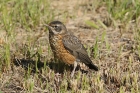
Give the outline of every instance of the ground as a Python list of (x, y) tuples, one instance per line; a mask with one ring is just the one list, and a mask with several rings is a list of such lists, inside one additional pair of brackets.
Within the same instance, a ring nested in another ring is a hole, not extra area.
[[(27, 1), (21, 0), (6, 0), (4, 1), (0, 1), (0, 25), (1, 29), (0, 42), (0, 55), (1, 59), (0, 68), (0, 93), (18, 92), (47, 93), (57, 93), (55, 92), (64, 93), (70, 93), (72, 92), (77, 93), (140, 93), (140, 47), (139, 36), (140, 31), (139, 27), (140, 23), (140, 0), (131, 0), (127, 1), (117, 0), (55, 0), (31, 0)], [(48, 36), (48, 30), (43, 25), (54, 20), (58, 20), (63, 22), (66, 26), (69, 31), (79, 38), (86, 48), (90, 57), (94, 63), (99, 67), (99, 71), (94, 71), (87, 69), (86, 71), (79, 68), (78, 67), (73, 78), (70, 77), (70, 72), (72, 71), (72, 67), (62, 63), (54, 62), (53, 58), (53, 54), (49, 45)]]

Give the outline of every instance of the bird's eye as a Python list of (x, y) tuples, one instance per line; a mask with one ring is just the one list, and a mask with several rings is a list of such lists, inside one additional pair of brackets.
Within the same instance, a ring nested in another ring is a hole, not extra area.
[(60, 32), (61, 31), (61, 27), (57, 25), (56, 25), (52, 27), (56, 30), (54, 31)]
[(55, 29), (57, 29), (59, 27), (56, 25), (52, 27)]
[(57, 26), (52, 26), (54, 28)]
[(57, 27), (59, 26), (54, 26), (55, 29), (59, 28)]

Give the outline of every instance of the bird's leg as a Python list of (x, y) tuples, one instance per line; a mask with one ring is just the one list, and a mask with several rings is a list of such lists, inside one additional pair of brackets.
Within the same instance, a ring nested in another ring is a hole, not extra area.
[(75, 72), (75, 70), (77, 66), (77, 62), (75, 61), (74, 63), (74, 67), (72, 72), (71, 73), (71, 77), (73, 77)]

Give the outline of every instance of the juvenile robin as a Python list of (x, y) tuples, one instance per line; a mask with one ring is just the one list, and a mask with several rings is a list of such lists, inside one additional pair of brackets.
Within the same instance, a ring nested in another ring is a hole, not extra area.
[(73, 35), (69, 32), (67, 30), (65, 26), (62, 22), (58, 21), (54, 21), (50, 23), (47, 25), (48, 24), (44, 25), (47, 26), (49, 31), (49, 42), (54, 55), (54, 59), (55, 58), (65, 63), (70, 65), (73, 64), (74, 66), (73, 70), (71, 74), (71, 77), (73, 77), (74, 73), (78, 63), (82, 62), (83, 63), (91, 69), (95, 69), (93, 70), (98, 71), (98, 67), (94, 65), (90, 58), (89, 57), (86, 50), (83, 45), (77, 37)]

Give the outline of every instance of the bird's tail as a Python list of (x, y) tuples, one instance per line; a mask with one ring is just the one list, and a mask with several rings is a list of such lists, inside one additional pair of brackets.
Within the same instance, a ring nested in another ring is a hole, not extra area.
[(97, 66), (96, 66), (92, 63), (90, 64), (88, 64), (88, 67), (91, 69), (95, 69), (93, 70), (98, 71), (99, 70)]

